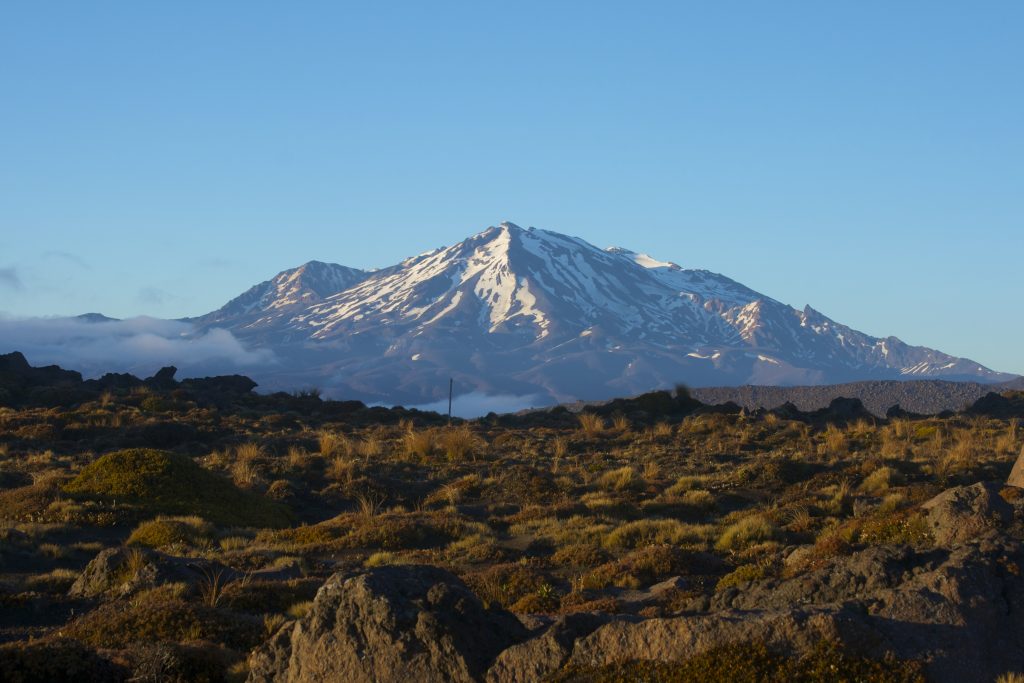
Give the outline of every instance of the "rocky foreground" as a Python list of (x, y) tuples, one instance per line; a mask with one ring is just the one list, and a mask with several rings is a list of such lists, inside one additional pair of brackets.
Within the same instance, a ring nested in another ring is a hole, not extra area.
[[(941, 682), (988, 681), (1024, 665), (1024, 553), (1019, 539), (1024, 508), (1024, 489), (989, 482), (949, 489), (922, 505), (937, 545), (924, 553), (903, 546), (878, 546), (828, 560), (796, 577), (750, 582), (693, 602), (675, 616), (656, 618), (584, 612), (553, 618), (522, 615), (487, 607), (454, 575), (433, 567), (411, 565), (381, 567), (354, 574), (335, 574), (320, 590), (308, 615), (282, 626), (274, 637), (250, 657), (250, 681), (466, 681), (510, 682), (538, 681), (568, 667), (581, 672), (632, 659), (680, 662), (719, 648), (755, 642), (794, 655), (808, 654), (826, 640), (862, 657), (920, 661), (927, 679)], [(801, 563), (801, 548), (791, 551), (786, 564)]]
[(0, 681), (187, 682), (399, 680), (698, 683), (993, 681), (1024, 670), (1017, 625), (1024, 462), (1010, 471), (1023, 442), (1024, 393), (989, 394), (961, 413), (925, 417), (894, 408), (878, 419), (859, 400), (840, 398), (810, 413), (788, 404), (769, 411), (700, 403), (684, 391), (654, 393), (572, 411), (561, 409), (448, 423), (438, 414), (323, 400), (314, 393), (256, 395), (245, 377), (176, 381), (171, 367), (148, 379), (111, 375), (93, 381), (59, 368), (34, 368), (15, 353), (0, 362)]

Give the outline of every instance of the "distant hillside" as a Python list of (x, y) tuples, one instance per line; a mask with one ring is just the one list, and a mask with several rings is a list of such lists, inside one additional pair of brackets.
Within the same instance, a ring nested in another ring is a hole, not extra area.
[(906, 411), (925, 414), (934, 414), (947, 410), (960, 411), (990, 392), (999, 392), (1010, 389), (1024, 389), (1024, 379), (1019, 378), (999, 385), (935, 380), (895, 381), (869, 381), (829, 385), (788, 387), (766, 386), (713, 387), (692, 389), (692, 396), (705, 404), (718, 404), (730, 401), (749, 409), (765, 408), (770, 409), (789, 402), (806, 411), (827, 407), (834, 398), (859, 398), (869, 411), (883, 417), (887, 409), (897, 404)]

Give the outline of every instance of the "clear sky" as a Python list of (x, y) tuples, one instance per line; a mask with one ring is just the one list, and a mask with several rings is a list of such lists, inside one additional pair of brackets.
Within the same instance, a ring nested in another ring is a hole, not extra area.
[(1024, 373), (1024, 273), (1024, 3), (1016, 2), (718, 2), (714, 3), (426, 2), (7, 2), (0, 4), (0, 311), (9, 316), (60, 315), (96, 311), (119, 317), (143, 314), (168, 317), (202, 314), (278, 271), (314, 259), (373, 268), (463, 238), (503, 219), (576, 235), (600, 246), (621, 245), (687, 266), (719, 271), (798, 308), (807, 304), (854, 328), (973, 358), (997, 369)]

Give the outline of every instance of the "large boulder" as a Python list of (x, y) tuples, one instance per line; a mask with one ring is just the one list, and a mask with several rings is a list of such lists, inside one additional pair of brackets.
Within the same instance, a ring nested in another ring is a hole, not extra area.
[(237, 572), (219, 563), (201, 558), (180, 558), (155, 551), (138, 548), (129, 549), (120, 547), (103, 549), (89, 563), (69, 589), (68, 596), (74, 598), (113, 598), (125, 596), (168, 583), (181, 583), (191, 586), (215, 580), (223, 584), (240, 577)]
[(1007, 481), (1007, 485), (1020, 488), (1024, 488), (1024, 447), (1022, 447), (1021, 451), (1015, 462)]
[(602, 613), (582, 612), (563, 616), (529, 640), (513, 645), (502, 652), (487, 673), (486, 683), (517, 683), (523, 681), (538, 681), (547, 675), (560, 669), (571, 658), (576, 641), (588, 635), (598, 628), (617, 618), (638, 622), (638, 618), (618, 617)]
[(1013, 507), (1000, 496), (1001, 485), (989, 482), (980, 482), (973, 485), (957, 487), (944, 491), (922, 505), (922, 509), (927, 512), (929, 524), (936, 543), (943, 546), (950, 546), (974, 539), (981, 535), (1010, 524), (1013, 519)]
[(718, 648), (752, 642), (763, 643), (769, 648), (796, 653), (810, 652), (822, 641), (841, 642), (859, 651), (879, 655), (878, 638), (856, 609), (822, 607), (748, 612), (723, 612), (706, 615), (647, 619), (639, 622), (615, 621), (604, 626), (577, 642), (568, 663), (581, 667), (596, 667), (637, 659), (667, 662), (682, 661)]
[(376, 568), (356, 575), (335, 574), (321, 587), (307, 616), (284, 627), (250, 657), (250, 683), (326, 681), (369, 683), (376, 681), (457, 682), (480, 681), (501, 651), (527, 637), (526, 629), (511, 613), (489, 609), (455, 576), (436, 567), (409, 565)]

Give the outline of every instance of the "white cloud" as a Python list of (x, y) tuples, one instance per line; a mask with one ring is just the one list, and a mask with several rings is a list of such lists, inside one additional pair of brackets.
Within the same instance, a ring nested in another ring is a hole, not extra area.
[(247, 349), (229, 330), (213, 329), (196, 336), (192, 325), (178, 321), (140, 317), (131, 319), (103, 322), (90, 322), (75, 318), (54, 318), (0, 319), (0, 352), (21, 351), (32, 365), (58, 364), (66, 369), (77, 370), (87, 377), (95, 377), (107, 372), (128, 372), (144, 377), (167, 365), (177, 365), (180, 377), (231, 372), (274, 363), (274, 355), (269, 349)]

